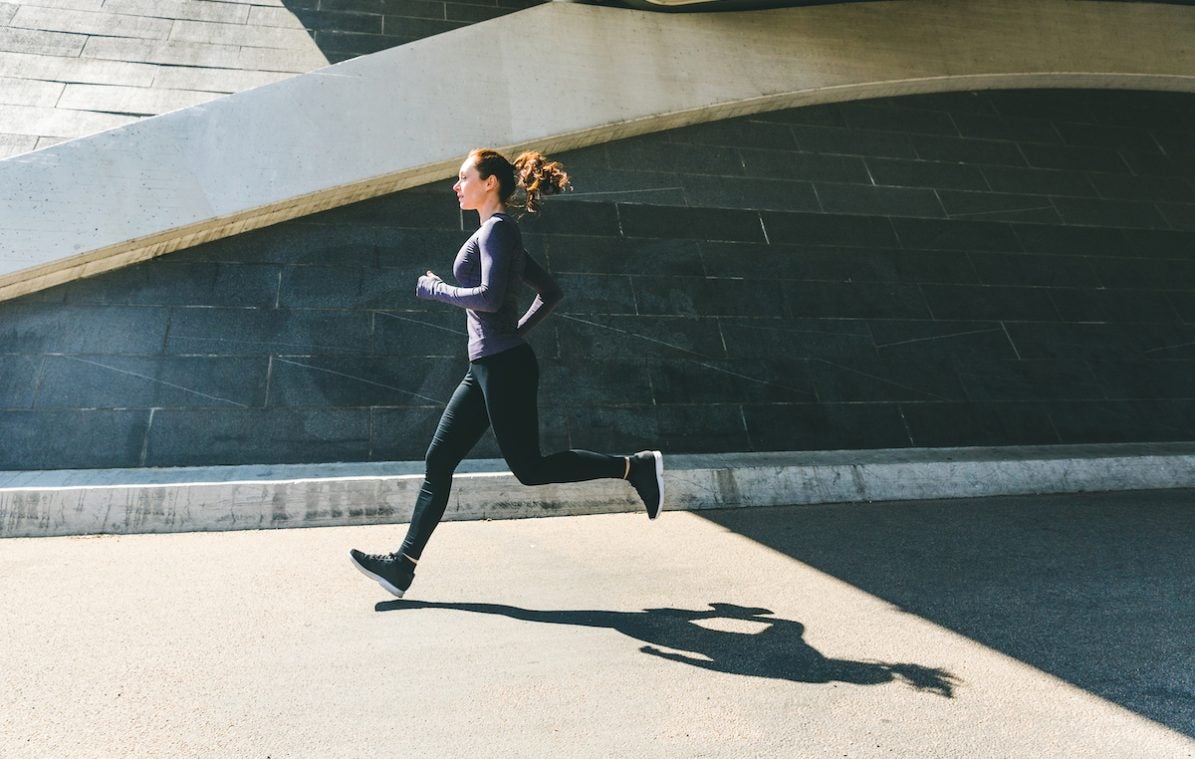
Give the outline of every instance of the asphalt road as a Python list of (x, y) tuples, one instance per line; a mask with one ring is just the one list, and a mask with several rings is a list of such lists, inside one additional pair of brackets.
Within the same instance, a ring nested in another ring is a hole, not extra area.
[(442, 525), (432, 540), (407, 600), (393, 600), (348, 564), (347, 549), (387, 550), (401, 540), (404, 525), (245, 532), (3, 540), (0, 549), (0, 757), (954, 757), (1195, 757), (1195, 492), (1161, 492), (671, 513), (652, 524), (641, 513)]

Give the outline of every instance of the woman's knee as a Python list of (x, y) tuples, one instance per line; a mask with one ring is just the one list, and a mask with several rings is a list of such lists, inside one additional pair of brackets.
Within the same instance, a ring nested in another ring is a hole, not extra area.
[(459, 460), (449, 446), (444, 445), (433, 442), (429, 447), (425, 455), (425, 467), (429, 476), (451, 476), (459, 462)]
[(508, 460), (508, 464), (511, 468), (512, 473), (520, 483), (526, 486), (532, 486), (548, 484), (552, 481), (543, 465), (543, 459), (537, 460), (526, 460), (512, 461)]

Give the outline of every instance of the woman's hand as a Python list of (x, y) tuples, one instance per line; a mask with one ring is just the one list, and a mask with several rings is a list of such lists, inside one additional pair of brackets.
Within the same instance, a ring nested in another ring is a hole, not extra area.
[(424, 275), (419, 278), (416, 290), (416, 296), (419, 298), (428, 299), (432, 298), (437, 286), (442, 283), (441, 278), (429, 270)]

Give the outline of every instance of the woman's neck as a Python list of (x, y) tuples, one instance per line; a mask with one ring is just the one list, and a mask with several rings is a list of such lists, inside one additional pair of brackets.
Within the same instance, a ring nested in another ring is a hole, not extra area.
[(506, 210), (506, 205), (496, 198), (491, 202), (487, 202), (478, 208), (480, 223), (484, 224), (488, 219), (497, 213), (504, 213)]

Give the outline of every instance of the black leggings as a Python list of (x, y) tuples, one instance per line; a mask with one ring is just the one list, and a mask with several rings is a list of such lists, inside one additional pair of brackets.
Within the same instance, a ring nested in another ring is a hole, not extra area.
[(537, 401), (538, 363), (530, 345), (520, 346), (474, 361), (445, 408), (427, 453), (425, 479), (415, 506), (407, 535), (400, 550), (409, 557), (418, 559), (445, 511), (455, 469), (491, 425), (500, 450), (516, 479), (525, 485), (576, 482), (604, 478), (622, 478), (625, 471), (625, 458), (580, 450), (570, 450), (543, 456), (540, 451)]

